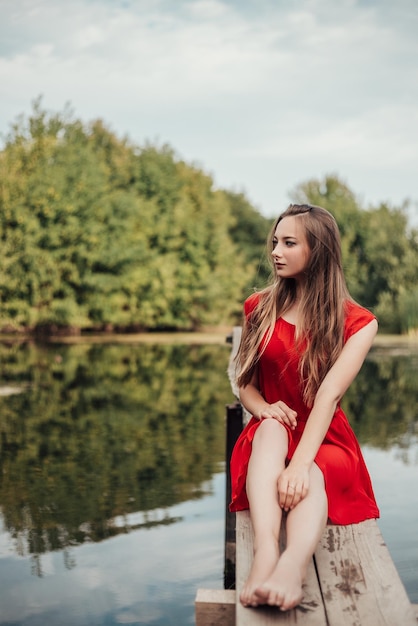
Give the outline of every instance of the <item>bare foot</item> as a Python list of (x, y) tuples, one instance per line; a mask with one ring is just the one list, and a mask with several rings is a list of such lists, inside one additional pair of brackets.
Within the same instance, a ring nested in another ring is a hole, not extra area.
[(265, 601), (260, 601), (255, 591), (274, 571), (279, 559), (279, 551), (277, 541), (263, 543), (259, 548), (255, 549), (253, 561), (249, 575), (242, 589), (240, 596), (241, 603), (246, 607), (250, 606), (254, 607), (260, 604), (265, 604)]
[(302, 598), (302, 586), (305, 573), (305, 568), (300, 565), (290, 553), (284, 551), (271, 574), (265, 581), (254, 590), (254, 595), (259, 605), (266, 604), (279, 607), (283, 611), (290, 610), (299, 604)]

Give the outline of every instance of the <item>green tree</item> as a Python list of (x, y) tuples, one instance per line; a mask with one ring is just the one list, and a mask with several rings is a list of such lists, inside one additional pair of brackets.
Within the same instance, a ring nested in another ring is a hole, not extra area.
[(0, 155), (0, 206), (1, 268), (0, 315), (3, 327), (43, 329), (50, 330), (58, 327), (93, 328), (178, 328), (189, 329), (230, 320), (245, 284), (247, 267), (229, 232), (232, 219), (230, 201), (225, 193), (213, 190), (213, 180), (203, 172), (179, 160), (168, 146), (160, 148), (148, 145), (141, 149), (118, 138), (99, 120), (87, 125), (72, 119), (69, 109), (62, 114), (48, 114), (37, 100), (30, 119), (21, 118), (13, 126)]
[(350, 291), (355, 298), (365, 306), (374, 310), (378, 317), (382, 330), (392, 332), (411, 331), (417, 328), (416, 306), (413, 296), (418, 280), (418, 235), (416, 230), (409, 228), (406, 207), (392, 208), (384, 204), (364, 210), (346, 184), (334, 176), (327, 176), (323, 181), (312, 180), (302, 184), (295, 190), (294, 196), (296, 201), (317, 204), (331, 211), (337, 220), (341, 234), (344, 269)]
[(376, 312), (386, 328), (393, 332), (416, 329), (417, 325), (413, 318), (407, 314), (408, 307), (404, 307), (407, 303), (411, 292), (416, 289), (418, 282), (418, 256), (417, 233), (408, 229), (408, 220), (404, 209), (392, 209), (383, 204), (368, 212), (368, 236), (364, 243), (367, 262), (367, 293), (371, 301), (376, 304)]
[[(136, 146), (112, 133), (100, 119), (85, 125), (66, 108), (63, 113), (46, 113), (38, 98), (28, 119), (21, 117), (13, 124), (0, 156), (0, 328), (40, 330), (73, 329), (195, 329), (208, 324), (230, 323), (239, 319), (243, 299), (266, 282), (269, 271), (265, 243), (271, 223), (250, 204), (244, 195), (214, 188), (212, 177), (181, 160), (169, 146)], [(383, 205), (364, 211), (348, 186), (333, 175), (321, 180), (310, 180), (295, 188), (295, 201), (320, 204), (334, 213), (341, 230), (344, 267), (350, 291), (357, 300), (376, 311), (385, 330), (398, 331), (416, 328), (414, 304), (409, 294), (416, 288), (418, 273), (418, 234), (408, 228), (405, 207), (393, 208)]]
[(271, 274), (271, 266), (268, 261), (268, 256), (271, 250), (267, 246), (267, 237), (272, 226), (273, 220), (262, 216), (250, 203), (243, 193), (235, 193), (227, 191), (226, 194), (231, 210), (233, 220), (229, 229), (230, 235), (244, 257), (248, 272), (247, 276), (246, 295), (252, 292), (253, 288), (261, 288), (265, 286)]

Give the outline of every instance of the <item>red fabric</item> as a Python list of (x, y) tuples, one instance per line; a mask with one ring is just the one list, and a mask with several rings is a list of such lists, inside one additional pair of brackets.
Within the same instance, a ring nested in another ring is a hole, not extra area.
[[(356, 437), (342, 409), (338, 405), (327, 433), (315, 459), (324, 475), (328, 502), (329, 522), (337, 524), (348, 524), (360, 522), (366, 519), (379, 517), (379, 511), (374, 496), (370, 478)], [(294, 339), (295, 327), (279, 317), (272, 337), (260, 359), (259, 365), (261, 393), (268, 403), (272, 403), (281, 400), (298, 413), (298, 422), (295, 431), (288, 429), (289, 439), (288, 461), (290, 460), (300, 439), (310, 412), (302, 399), (298, 370), (298, 358), (294, 351)], [(254, 435), (261, 422), (253, 416), (240, 435), (233, 450), (231, 461), (231, 480), (232, 500), (230, 506), (231, 511), (248, 509), (249, 505), (245, 490), (247, 470)], [(369, 311), (351, 302), (347, 302), (346, 310), (347, 314), (345, 325), (345, 341), (375, 318)], [(258, 295), (254, 294), (245, 303), (245, 312), (248, 316), (258, 301)]]

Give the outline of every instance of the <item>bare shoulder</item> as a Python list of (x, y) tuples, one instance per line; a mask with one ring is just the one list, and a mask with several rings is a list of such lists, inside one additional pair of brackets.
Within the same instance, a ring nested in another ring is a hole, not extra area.
[(378, 329), (378, 323), (376, 318), (372, 318), (369, 322), (352, 332), (346, 340), (343, 350), (343, 353), (351, 353), (349, 354), (357, 353), (357, 355), (365, 357), (372, 345)]

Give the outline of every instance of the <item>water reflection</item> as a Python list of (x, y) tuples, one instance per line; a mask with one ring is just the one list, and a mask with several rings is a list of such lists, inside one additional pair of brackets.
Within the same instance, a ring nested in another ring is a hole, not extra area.
[(364, 364), (359, 376), (355, 380), (344, 398), (344, 406), (361, 444), (367, 444), (386, 450), (396, 444), (403, 449), (405, 462), (413, 462), (408, 455), (408, 450), (416, 444), (418, 431), (418, 351), (374, 349)]
[(22, 555), (29, 553), (35, 556), (33, 570), (42, 576), (42, 566), (37, 556), (52, 550), (64, 550), (64, 559), (69, 569), (75, 564), (64, 549), (89, 541), (97, 542), (131, 529), (125, 518), (134, 511), (144, 512), (140, 525), (149, 526), (176, 522), (171, 518), (154, 519), (145, 512), (203, 496), (201, 484), (211, 477), (224, 454), (223, 425), (225, 399), (231, 396), (225, 374), (227, 346), (140, 345), (136, 346), (85, 346), (37, 347), (33, 345), (1, 347), (3, 385), (20, 384), (25, 392), (0, 398), (1, 461), (0, 500), (4, 525), (13, 538), (15, 550)]
[[(5, 595), (19, 599), (8, 603), (8, 619), (3, 612), (0, 624), (68, 623), (73, 625), (131, 623), (160, 625), (193, 623), (193, 596), (197, 585), (222, 586), (223, 516), (224, 504), (219, 472), (224, 462), (224, 405), (233, 400), (225, 371), (230, 350), (227, 345), (109, 345), (39, 346), (32, 344), (0, 345), (0, 424), (1, 446), (0, 469), (0, 558), (0, 583)], [(393, 524), (402, 512), (392, 506), (399, 487), (388, 476), (379, 481), (380, 456), (390, 453), (393, 475), (399, 465), (417, 468), (418, 432), (418, 352), (396, 353), (374, 349), (343, 402), (370, 463), (384, 524)], [(415, 572), (408, 574), (402, 560), (409, 593), (414, 599)], [(77, 607), (71, 600), (67, 587), (79, 598)], [(408, 564), (412, 563), (411, 541), (408, 541)], [(48, 587), (38, 585), (48, 579)]]

